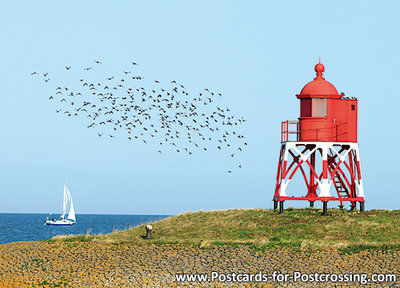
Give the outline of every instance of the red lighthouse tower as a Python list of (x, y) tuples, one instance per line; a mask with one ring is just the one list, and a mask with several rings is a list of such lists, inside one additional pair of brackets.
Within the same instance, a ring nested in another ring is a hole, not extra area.
[[(296, 95), (300, 102), (300, 116), (297, 121), (283, 121), (281, 127), (281, 145), (274, 198), (274, 210), (279, 206), (280, 212), (282, 214), (284, 201), (293, 200), (309, 201), (312, 208), (315, 201), (323, 201), (323, 215), (327, 214), (327, 201), (340, 201), (339, 207), (343, 209), (343, 202), (350, 201), (352, 210), (356, 207), (356, 203), (360, 202), (360, 210), (364, 211), (364, 194), (361, 173), (359, 149), (357, 138), (357, 122), (358, 100), (353, 97), (344, 97), (344, 93), (339, 94), (335, 87), (323, 78), (324, 66), (319, 62), (315, 67), (316, 76), (314, 80), (305, 85), (300, 94)], [(289, 185), (295, 173), (301, 173), (307, 188), (306, 195), (290, 195)]]

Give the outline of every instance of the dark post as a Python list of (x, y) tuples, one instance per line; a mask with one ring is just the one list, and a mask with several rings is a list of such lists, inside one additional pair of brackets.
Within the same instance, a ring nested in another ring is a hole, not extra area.
[(284, 204), (283, 206), (284, 202), (285, 201), (279, 201), (279, 214), (282, 214), (284, 209)]
[(326, 216), (327, 214), (327, 202), (324, 201), (323, 204), (323, 211), (322, 215)]
[(350, 211), (354, 211), (356, 208), (356, 202), (351, 202), (351, 206)]
[(310, 209), (313, 209), (314, 207), (314, 201), (310, 201), (309, 204), (310, 202)]
[(150, 225), (146, 225), (146, 237), (145, 235), (144, 239), (152, 239), (151, 233), (152, 229), (152, 226)]
[(365, 202), (360, 202), (360, 212), (364, 212), (364, 208), (366, 208), (364, 206)]
[(275, 211), (278, 207), (278, 201), (273, 201), (274, 203), (274, 209)]

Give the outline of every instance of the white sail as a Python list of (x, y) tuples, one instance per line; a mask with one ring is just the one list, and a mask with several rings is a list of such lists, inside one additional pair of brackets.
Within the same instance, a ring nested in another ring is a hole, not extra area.
[(67, 218), (68, 219), (75, 221), (76, 221), (76, 219), (72, 197), (67, 187), (67, 191), (69, 200), (70, 207)]
[(68, 203), (68, 195), (67, 190), (68, 192), (66, 185), (66, 183), (64, 183), (64, 187), (63, 202), (63, 212), (61, 216), (62, 219), (66, 218), (65, 217), (66, 212)]

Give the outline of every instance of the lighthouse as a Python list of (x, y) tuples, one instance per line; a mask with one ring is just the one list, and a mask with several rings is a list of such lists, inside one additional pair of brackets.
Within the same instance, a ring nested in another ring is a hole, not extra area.
[[(300, 116), (297, 121), (282, 121), (281, 126), (281, 145), (277, 173), (275, 190), (273, 200), (275, 210), (279, 207), (280, 214), (284, 212), (284, 201), (308, 201), (312, 209), (315, 201), (323, 201), (323, 214), (326, 215), (328, 202), (334, 201), (339, 202), (339, 207), (343, 208), (345, 202), (350, 203), (350, 208), (355, 209), (358, 201), (360, 207), (360, 211), (364, 211), (364, 193), (361, 172), (359, 147), (357, 139), (357, 125), (358, 99), (354, 97), (346, 97), (344, 93), (339, 94), (334, 85), (326, 81), (323, 74), (325, 70), (324, 65), (319, 62), (315, 67), (316, 77), (303, 88), (296, 96), (300, 101)], [(290, 185), (295, 174), (301, 174), (300, 178), (305, 182), (305, 190), (299, 195), (294, 195), (294, 192), (299, 193), (300, 188), (295, 185)]]

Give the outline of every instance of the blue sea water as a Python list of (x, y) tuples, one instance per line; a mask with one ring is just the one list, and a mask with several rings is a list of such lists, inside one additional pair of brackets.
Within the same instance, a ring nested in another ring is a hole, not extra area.
[(6, 214), (0, 213), (0, 244), (21, 241), (28, 241), (47, 240), (56, 235), (65, 234), (85, 234), (89, 232), (92, 235), (102, 233), (110, 233), (116, 230), (124, 230), (137, 225), (166, 218), (166, 215), (102, 215), (80, 214), (76, 214), (77, 223), (72, 226), (48, 226), (44, 225), (44, 221), (48, 214)]

